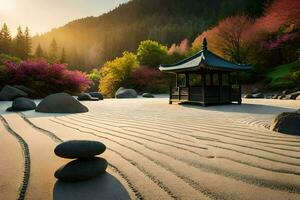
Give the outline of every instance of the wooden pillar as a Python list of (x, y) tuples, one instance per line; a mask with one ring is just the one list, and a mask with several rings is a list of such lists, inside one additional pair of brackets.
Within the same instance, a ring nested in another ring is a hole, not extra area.
[(202, 76), (202, 102), (206, 101), (205, 100), (205, 96), (206, 82), (206, 75), (205, 70), (202, 70), (201, 74)]
[(178, 73), (176, 73), (176, 87), (178, 87)]
[(189, 101), (190, 99), (190, 90), (189, 86), (190, 88), (189, 79), (189, 73), (187, 73), (185, 74), (186, 78), (186, 84), (188, 96), (187, 100)]
[(231, 104), (232, 101), (232, 83), (231, 78), (231, 74), (229, 71), (228, 75), (228, 79), (229, 89), (229, 100)]
[(218, 99), (219, 103), (221, 103), (222, 95), (221, 97), (222, 91), (222, 79), (221, 81), (222, 77), (222, 72), (218, 72), (218, 82), (219, 88)]

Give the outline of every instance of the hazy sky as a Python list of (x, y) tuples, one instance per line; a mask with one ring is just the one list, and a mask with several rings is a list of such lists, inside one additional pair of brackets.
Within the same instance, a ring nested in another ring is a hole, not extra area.
[(14, 35), (19, 24), (24, 27), (27, 26), (29, 27), (32, 35), (49, 31), (53, 28), (61, 26), (75, 19), (82, 18), (88, 16), (98, 16), (116, 7), (120, 4), (130, 0), (0, 0), (0, 25), (1, 27), (5, 21)]

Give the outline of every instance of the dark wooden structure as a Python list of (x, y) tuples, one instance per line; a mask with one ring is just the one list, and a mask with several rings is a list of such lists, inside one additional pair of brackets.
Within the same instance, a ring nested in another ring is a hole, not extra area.
[(169, 103), (176, 102), (190, 102), (199, 103), (205, 106), (208, 104), (222, 104), (236, 102), (241, 105), (241, 86), (236, 80), (238, 72), (252, 69), (250, 65), (238, 64), (233, 63), (222, 58), (211, 52), (207, 48), (207, 42), (205, 38), (203, 41), (203, 50), (188, 58), (175, 64), (167, 65), (161, 65), (159, 69), (163, 72), (176, 74), (176, 86), (170, 88), (170, 95)]

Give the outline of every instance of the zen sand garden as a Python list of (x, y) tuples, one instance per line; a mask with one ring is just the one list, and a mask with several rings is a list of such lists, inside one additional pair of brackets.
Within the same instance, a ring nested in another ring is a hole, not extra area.
[[(102, 156), (108, 161), (109, 165), (107, 171), (117, 179), (126, 189), (132, 199), (230, 199), (253, 200), (300, 199), (300, 137), (273, 132), (267, 129), (275, 115), (284, 111), (294, 111), (300, 107), (299, 101), (258, 99), (243, 99), (243, 105), (225, 105), (206, 107), (187, 105), (168, 104), (168, 99), (164, 97), (152, 99), (108, 99), (98, 102), (83, 102), (91, 111), (80, 114), (43, 114), (32, 111), (19, 113), (8, 113), (4, 110), (10, 106), (11, 102), (1, 102), (0, 107), (1, 120), (0, 127), (0, 200), (17, 199), (22, 188), (28, 186), (24, 199), (52, 199), (55, 192), (54, 187), (56, 180), (53, 175), (56, 169), (68, 161), (57, 157), (53, 152), (56, 145), (63, 141), (72, 140), (94, 140), (103, 142), (108, 148)], [(85, 190), (86, 199), (96, 199), (97, 187), (91, 187)], [(115, 192), (116, 199), (122, 199), (121, 195)]]

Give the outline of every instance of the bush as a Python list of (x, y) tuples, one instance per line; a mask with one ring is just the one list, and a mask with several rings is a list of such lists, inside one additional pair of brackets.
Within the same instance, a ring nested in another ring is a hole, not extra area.
[(91, 86), (89, 90), (93, 92), (98, 91), (99, 89), (99, 85), (101, 76), (100, 72), (96, 69), (93, 69), (88, 75), (89, 78), (92, 82)]
[(20, 63), (14, 63), (9, 61), (5, 62), (4, 70), (6, 70), (6, 75), (11, 78), (3, 84), (18, 85), (23, 85), (36, 91), (39, 93), (37, 97), (43, 97), (52, 93), (65, 92), (72, 94), (76, 94), (86, 90), (90, 87), (91, 82), (87, 76), (83, 73), (79, 71), (70, 71), (66, 69), (66, 65), (62, 64), (50, 64), (43, 60), (38, 61), (24, 61)]
[(166, 92), (168, 91), (168, 85), (165, 80), (162, 73), (158, 70), (156, 69), (152, 69), (144, 67), (141, 67), (134, 71), (131, 75), (131, 80), (133, 84), (135, 89), (139, 92), (159, 93)]
[(124, 52), (122, 57), (116, 58), (115, 60), (106, 62), (102, 68), (100, 69), (100, 73), (101, 75), (100, 80), (99, 91), (104, 95), (108, 97), (113, 97), (118, 88), (122, 86), (126, 87), (130, 86), (130, 82), (129, 80), (131, 73), (139, 67), (138, 60), (137, 62), (137, 57), (135, 54), (128, 52)]
[(154, 68), (158, 67), (161, 64), (166, 63), (168, 55), (168, 49), (166, 46), (162, 45), (155, 41), (148, 40), (146, 41), (142, 41), (139, 46), (137, 52), (137, 56), (138, 60), (141, 65), (145, 65)]
[(5, 54), (0, 54), (0, 65), (2, 65), (6, 62), (8, 61), (12, 62), (17, 63), (21, 62), (21, 59), (17, 57), (12, 56)]

